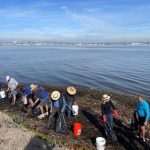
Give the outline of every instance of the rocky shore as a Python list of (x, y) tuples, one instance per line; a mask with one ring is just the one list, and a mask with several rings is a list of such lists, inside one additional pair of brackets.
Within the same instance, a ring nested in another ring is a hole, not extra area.
[[(39, 119), (34, 117), (30, 113), (24, 122), (21, 119), (25, 112), (22, 111), (20, 105), (22, 100), (18, 100), (15, 106), (10, 107), (6, 101), (0, 102), (0, 111), (9, 115), (10, 115), (16, 123), (14, 123), (11, 119), (8, 119), (10, 123), (7, 124), (11, 127), (16, 128), (16, 124), (17, 123), (22, 125), (34, 132), (34, 134), (29, 132), (29, 135), (26, 136), (27, 130), (25, 133), (24, 129), (19, 128), (18, 135), (19, 136), (13, 138), (11, 137), (15, 136), (13, 133), (5, 124), (6, 127), (4, 127), (5, 121), (1, 121), (5, 119), (0, 119), (1, 128), (0, 133), (6, 137), (6, 140), (3, 140), (3, 136), (1, 136), (0, 141), (0, 149), (2, 148), (3, 150), (8, 149), (6, 143), (11, 143), (10, 147), (17, 145), (17, 143), (23, 146), (28, 145), (32, 139), (37, 140), (42, 140), (36, 143), (41, 143), (41, 146), (45, 146), (47, 150), (49, 145), (55, 145), (64, 146), (71, 150), (90, 150), (95, 149), (95, 141), (96, 137), (105, 137), (107, 139), (106, 146), (106, 150), (114, 150), (137, 149), (144, 149), (146, 143), (143, 143), (136, 138), (134, 133), (131, 132), (130, 129), (131, 118), (135, 109), (136, 97), (127, 95), (119, 94), (107, 91), (102, 91), (86, 88), (82, 88), (78, 87), (77, 92), (76, 99), (78, 103), (80, 109), (78, 118), (71, 118), (69, 121), (66, 117), (67, 127), (67, 132), (63, 134), (55, 133), (52, 128), (47, 131), (46, 127), (47, 117), (43, 120), (37, 120)], [(114, 103), (117, 108), (119, 113), (119, 117), (116, 121), (115, 133), (117, 133), (118, 141), (117, 143), (113, 143), (108, 139), (105, 136), (103, 123), (100, 117), (100, 104), (102, 103), (101, 98), (104, 93), (106, 93), (110, 95)], [(81, 136), (78, 138), (74, 138), (72, 131), (72, 126), (74, 122), (78, 122), (82, 123), (83, 127)], [(46, 85), (44, 86), (50, 93), (54, 90), (58, 90), (62, 93), (67, 87), (51, 87)], [(147, 139), (147, 143), (149, 142), (150, 134), (150, 127), (148, 127), (146, 134)], [(21, 143), (16, 140), (17, 137), (21, 139), (24, 137), (25, 140), (20, 140), (23, 142)], [(11, 139), (15, 139), (13, 142), (6, 142)], [(150, 98), (146, 100), (150, 103)], [(14, 130), (16, 134), (16, 129), (14, 129)], [(9, 129), (10, 133), (8, 131)], [(2, 112), (0, 115), (1, 116)]]

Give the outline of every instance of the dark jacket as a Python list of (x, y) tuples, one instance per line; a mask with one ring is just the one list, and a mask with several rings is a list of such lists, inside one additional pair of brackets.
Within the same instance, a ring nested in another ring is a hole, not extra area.
[(108, 101), (103, 104), (101, 104), (101, 110), (103, 115), (106, 115), (112, 113), (112, 109), (115, 110), (115, 106), (113, 104), (111, 100)]

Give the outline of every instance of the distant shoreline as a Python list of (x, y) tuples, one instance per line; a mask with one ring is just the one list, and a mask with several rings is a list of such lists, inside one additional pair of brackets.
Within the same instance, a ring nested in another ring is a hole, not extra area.
[(22, 42), (16, 41), (13, 41), (9, 42), (0, 42), (0, 46), (73, 46), (77, 47), (75, 46), (80, 47), (84, 46), (91, 47), (89, 46), (94, 47), (100, 47), (115, 46), (150, 46), (150, 42), (149, 41), (147, 42), (82, 42), (84, 43), (80, 42), (75, 43), (73, 42), (48, 42), (40, 41), (36, 42), (32, 41)]

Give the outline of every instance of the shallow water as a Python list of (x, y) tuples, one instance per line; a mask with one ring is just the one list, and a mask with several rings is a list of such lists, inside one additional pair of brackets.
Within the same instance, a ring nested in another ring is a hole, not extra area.
[(27, 82), (32, 83), (44, 83), (52, 85), (75, 85), (87, 87), (103, 89), (110, 90), (117, 92), (124, 92), (128, 94), (140, 94), (150, 96), (150, 46), (141, 46), (136, 47), (130, 46), (116, 46), (94, 47), (60, 47), (20, 46), (0, 46), (0, 81), (3, 82), (6, 75), (12, 76), (22, 83)]

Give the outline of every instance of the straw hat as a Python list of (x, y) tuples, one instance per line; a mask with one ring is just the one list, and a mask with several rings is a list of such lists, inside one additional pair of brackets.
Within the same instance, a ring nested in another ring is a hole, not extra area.
[(35, 90), (38, 86), (39, 85), (32, 84), (30, 85), (31, 91)]
[(77, 94), (76, 93), (76, 89), (72, 86), (68, 87), (67, 90), (68, 94), (73, 95)]
[(56, 91), (53, 91), (51, 95), (52, 100), (58, 100), (60, 97), (60, 92)]
[(106, 94), (103, 95), (103, 100), (109, 100), (110, 98), (110, 96)]

